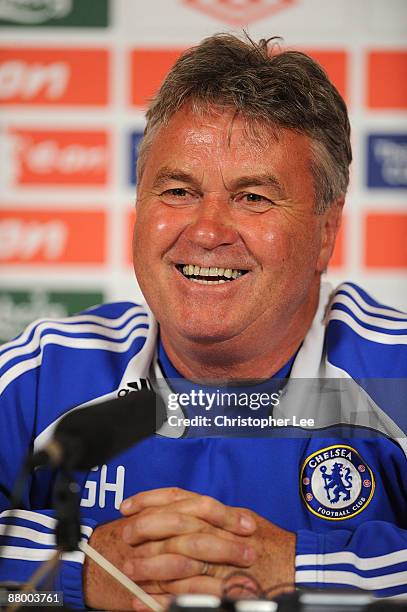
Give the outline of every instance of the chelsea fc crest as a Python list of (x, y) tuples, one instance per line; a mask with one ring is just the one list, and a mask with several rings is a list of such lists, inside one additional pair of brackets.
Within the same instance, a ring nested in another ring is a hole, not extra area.
[(373, 473), (355, 449), (346, 445), (334, 445), (322, 449), (310, 455), (303, 464), (300, 477), (301, 494), (305, 504), (312, 513), (321, 518), (329, 520), (342, 520), (351, 518), (364, 510), (371, 500), (374, 494), (375, 484)]

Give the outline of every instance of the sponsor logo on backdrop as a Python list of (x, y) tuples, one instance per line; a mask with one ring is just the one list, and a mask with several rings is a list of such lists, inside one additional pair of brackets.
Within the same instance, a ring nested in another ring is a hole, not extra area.
[(130, 55), (131, 71), (131, 103), (135, 106), (145, 108), (148, 104), (150, 99), (158, 90), (163, 80), (185, 48), (138, 48), (131, 51)]
[(367, 103), (369, 107), (379, 109), (392, 109), (401, 110), (407, 108), (407, 89), (405, 81), (405, 75), (407, 71), (407, 49), (393, 50), (385, 50), (381, 49), (368, 53), (367, 60)]
[(0, 26), (27, 26), (31, 27), (35, 26), (92, 27), (105, 27), (107, 23), (108, 0), (98, 0), (94, 2), (84, 2), (84, 0), (0, 0)]
[(22, 210), (5, 210), (3, 207), (0, 211), (0, 264), (40, 265), (53, 264), (99, 264), (104, 262), (105, 256), (105, 213), (100, 211)]
[[(365, 266), (373, 268), (392, 268), (401, 270), (407, 268), (407, 250), (406, 246), (407, 226), (407, 213), (402, 212), (369, 212), (365, 215), (364, 222), (364, 233), (365, 237), (364, 242), (365, 247), (364, 260)], [(389, 205), (386, 209), (390, 209)]]
[(102, 292), (86, 292), (33, 289), (24, 290), (2, 289), (0, 293), (0, 342), (4, 342), (16, 336), (23, 331), (26, 326), (38, 318), (57, 318), (69, 316), (92, 306), (103, 302), (104, 296)]
[(107, 184), (108, 171), (108, 134), (104, 131), (85, 131), (71, 130), (59, 131), (11, 128), (8, 132), (0, 133), (0, 151), (6, 153), (2, 158), (4, 162), (0, 171), (3, 180), (3, 184), (23, 186), (42, 185), (89, 185), (94, 186)]
[(38, 0), (34, 2), (31, 0), (0, 0), (0, 19), (10, 21), (19, 24), (35, 25), (44, 23), (51, 19), (64, 17), (69, 14), (72, 9), (72, 0)]
[(143, 136), (143, 132), (132, 132), (130, 135), (130, 174), (129, 172), (130, 180), (130, 185), (136, 185), (137, 178), (136, 175), (136, 165), (138, 157), (138, 148), (141, 140)]
[(0, 261), (6, 261), (18, 259), (22, 261), (29, 261), (40, 255), (44, 260), (53, 261), (59, 260), (66, 247), (68, 231), (66, 225), (60, 221), (55, 220), (43, 221), (35, 221), (25, 222), (24, 220), (16, 218), (0, 219)]
[(368, 138), (368, 187), (375, 188), (405, 188), (407, 185), (407, 134), (370, 134)]
[(235, 25), (243, 25), (274, 14), (295, 4), (299, 0), (201, 0), (182, 0), (183, 4), (201, 11), (222, 21)]
[[(71, 105), (106, 105), (108, 96), (107, 92), (108, 70), (108, 53), (106, 49), (52, 48), (23, 48), (1, 47), (0, 52), (0, 104), (27, 105), (39, 104), (52, 105), (66, 104)], [(96, 74), (98, 78), (89, 78)]]

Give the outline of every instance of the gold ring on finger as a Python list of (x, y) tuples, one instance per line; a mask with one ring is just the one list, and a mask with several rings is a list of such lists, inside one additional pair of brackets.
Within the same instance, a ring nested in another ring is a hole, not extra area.
[(203, 567), (201, 571), (201, 575), (207, 575), (209, 571), (209, 563), (205, 561)]

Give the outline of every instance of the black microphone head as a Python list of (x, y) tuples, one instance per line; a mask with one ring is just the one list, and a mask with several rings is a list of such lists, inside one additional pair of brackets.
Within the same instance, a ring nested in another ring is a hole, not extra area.
[(86, 470), (103, 463), (130, 447), (140, 440), (156, 432), (166, 420), (166, 410), (163, 400), (153, 391), (146, 388), (136, 392), (131, 392), (123, 398), (116, 398), (74, 410), (67, 414), (58, 424), (54, 433), (54, 440), (60, 443), (63, 450), (63, 457), (62, 464), (69, 469)]

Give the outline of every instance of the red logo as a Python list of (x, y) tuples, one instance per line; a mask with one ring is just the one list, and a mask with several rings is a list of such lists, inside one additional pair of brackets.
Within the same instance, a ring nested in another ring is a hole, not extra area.
[(61, 185), (72, 186), (81, 185), (98, 186), (107, 184), (109, 166), (108, 135), (106, 131), (62, 130), (46, 130), (11, 128), (4, 136), (4, 141), (0, 136), (0, 150), (4, 149), (5, 154), (3, 169), (0, 173), (6, 184), (22, 186), (49, 185)]
[(386, 50), (383, 49), (369, 52), (367, 58), (368, 80), (367, 104), (370, 108), (379, 109), (407, 109), (407, 89), (405, 85), (405, 76), (407, 68), (407, 52), (403, 49), (396, 50), (392, 49)]
[(33, 48), (1, 47), (0, 52), (0, 104), (25, 105), (106, 105), (108, 101), (108, 51), (104, 49), (60, 48)]
[(0, 265), (59, 265), (63, 264), (74, 265), (91, 265), (104, 263), (106, 258), (105, 249), (105, 234), (106, 216), (104, 210), (61, 210), (27, 209), (15, 210), (2, 207), (0, 214)]
[(241, 26), (273, 14), (294, 4), (297, 0), (183, 0), (184, 4), (202, 11), (213, 17), (231, 24)]

